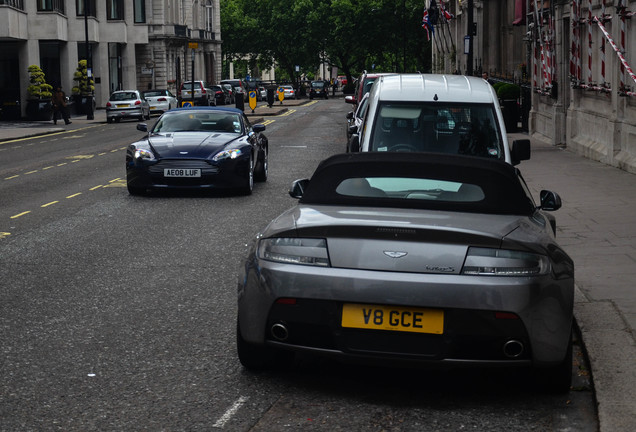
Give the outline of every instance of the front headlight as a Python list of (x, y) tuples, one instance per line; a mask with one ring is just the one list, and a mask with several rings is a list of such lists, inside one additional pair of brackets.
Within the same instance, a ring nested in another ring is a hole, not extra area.
[(225, 150), (216, 154), (213, 158), (214, 161), (217, 161), (225, 159), (234, 159), (238, 158), (241, 154), (241, 150), (239, 149), (231, 149), (229, 150)]
[(260, 259), (282, 263), (330, 267), (327, 247), (326, 239), (309, 238), (269, 238), (260, 240), (258, 248), (258, 255)]
[(134, 158), (137, 159), (142, 159), (153, 160), (155, 159), (154, 154), (149, 150), (140, 148), (135, 151)]
[(543, 255), (519, 251), (495, 249), (470, 247), (468, 251), (462, 274), (469, 275), (504, 276), (535, 276), (547, 274), (550, 270), (550, 263), (548, 257)]

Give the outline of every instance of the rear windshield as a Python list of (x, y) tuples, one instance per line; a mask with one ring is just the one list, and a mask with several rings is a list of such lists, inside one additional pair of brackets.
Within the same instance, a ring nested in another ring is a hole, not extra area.
[(132, 92), (120, 92), (116, 93), (113, 93), (110, 98), (111, 101), (135, 100), (137, 97), (136, 93)]
[(424, 103), (384, 102), (379, 105), (372, 131), (370, 151), (389, 152), (427, 152), (459, 154), (505, 160), (501, 131), (496, 120), (496, 112), (491, 104), (448, 103), (442, 102)]
[(147, 91), (143, 92), (143, 95), (146, 97), (154, 97), (167, 95), (167, 92), (163, 90), (158, 90), (156, 91)]
[(482, 201), (485, 197), (485, 193), (481, 186), (467, 182), (447, 181), (437, 179), (404, 177), (355, 177), (345, 179), (336, 187), (336, 193), (346, 196), (355, 197), (379, 197), (403, 199), (431, 200), (449, 202), (466, 202), (476, 203)]

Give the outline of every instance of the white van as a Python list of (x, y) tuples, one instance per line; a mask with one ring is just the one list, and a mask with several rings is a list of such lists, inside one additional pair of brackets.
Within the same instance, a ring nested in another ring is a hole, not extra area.
[(530, 140), (514, 140), (510, 149), (498, 99), (492, 86), (482, 78), (457, 75), (416, 74), (380, 76), (374, 84), (369, 95), (367, 111), (358, 135), (351, 143), (351, 151), (401, 152), (427, 152), (461, 154), (504, 160), (513, 165), (530, 158)]

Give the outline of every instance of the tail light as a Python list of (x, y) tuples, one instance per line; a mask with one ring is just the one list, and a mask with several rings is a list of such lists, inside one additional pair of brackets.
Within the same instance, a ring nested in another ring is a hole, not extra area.
[(163, 97), (159, 98), (156, 100), (159, 102), (163, 102), (167, 101), (167, 99)]
[(141, 103), (141, 101), (140, 100), (136, 100), (135, 103), (135, 105), (140, 105)]
[(107, 102), (106, 107), (108, 107), (106, 108), (111, 107), (111, 103), (109, 102)]

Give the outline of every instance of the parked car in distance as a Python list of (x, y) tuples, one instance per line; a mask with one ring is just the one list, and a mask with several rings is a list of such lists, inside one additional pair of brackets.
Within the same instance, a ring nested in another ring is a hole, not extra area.
[(357, 107), (359, 101), (361, 101), (363, 96), (369, 92), (375, 80), (381, 76), (394, 75), (394, 73), (378, 73), (370, 74), (365, 71), (355, 82), (356, 86), (355, 93), (352, 95), (345, 96), (345, 102), (353, 104)]
[(230, 84), (235, 91), (235, 97), (238, 97), (239, 93), (243, 97), (244, 101), (247, 101), (247, 83), (242, 79), (225, 79), (220, 81), (220, 84)]
[(226, 89), (230, 96), (230, 104), (235, 104), (236, 98), (235, 99), (236, 93), (234, 89), (231, 84), (223, 83), (219, 85), (221, 85), (224, 89)]
[(328, 99), (328, 86), (326, 82), (321, 80), (311, 81), (309, 95), (310, 99), (317, 97)]
[(346, 133), (346, 153), (351, 152), (351, 141), (353, 136), (359, 134), (360, 130), (368, 104), (368, 99), (369, 95), (368, 93), (363, 96), (361, 102), (357, 106), (355, 111), (348, 112), (346, 116), (347, 120)]
[(530, 141), (526, 139), (514, 140), (510, 149), (505, 126), (497, 95), (491, 85), (481, 78), (458, 75), (417, 74), (379, 76), (372, 87), (369, 98), (367, 111), (360, 135), (352, 137), (351, 151), (394, 152), (427, 152), (469, 155), (502, 160), (515, 165), (530, 158)]
[(135, 195), (145, 194), (148, 190), (176, 190), (191, 189), (195, 190), (234, 189), (246, 194), (251, 194), (255, 181), (266, 181), (268, 176), (268, 140), (264, 134), (265, 126), (261, 124), (251, 125), (246, 115), (239, 109), (227, 107), (190, 107), (174, 109), (163, 114), (150, 129), (146, 123), (137, 124), (137, 129), (147, 133), (145, 137), (129, 145), (126, 154), (127, 187), (130, 194)]
[(340, 86), (342, 87), (346, 85), (347, 85), (348, 81), (346, 75), (338, 75), (337, 78), (337, 80)]
[(264, 101), (267, 99), (267, 89), (263, 86), (259, 86), (258, 88), (258, 92), (259, 90), (261, 100)]
[[(203, 106), (216, 105), (216, 99), (215, 92), (211, 89), (211, 85), (204, 81), (199, 81), (195, 80), (193, 85), (192, 81), (186, 81), (181, 84), (180, 93), (180, 97), (182, 101), (187, 101), (194, 100), (194, 105)], [(194, 87), (194, 98), (192, 95), (192, 90)]]
[(278, 86), (283, 89), (284, 97), (286, 99), (297, 99), (296, 91), (292, 85), (280, 85), (282, 86)]
[(372, 362), (385, 366), (406, 365), (410, 367), (514, 367), (526, 369), (543, 390), (562, 393), (570, 390), (572, 374), (572, 335), (574, 292), (574, 262), (556, 242), (554, 221), (546, 212), (557, 210), (562, 203), (556, 193), (542, 190), (540, 206), (536, 205), (517, 169), (504, 161), (457, 155), (377, 153), (339, 154), (320, 163), (310, 180), (296, 180), (289, 193), (300, 200), (296, 206), (282, 213), (257, 234), (247, 249), (238, 277), (237, 354), (242, 365), (249, 369), (290, 366), (294, 352), (327, 356), (349, 362)]
[(113, 92), (110, 96), (106, 104), (106, 117), (108, 123), (117, 122), (127, 118), (135, 118), (141, 121), (150, 118), (150, 105), (141, 92), (137, 90), (123, 90)]
[(162, 113), (171, 109), (178, 107), (178, 103), (177, 99), (169, 90), (165, 89), (152, 89), (143, 91), (142, 94), (149, 104), (151, 113)]
[(228, 91), (223, 87), (219, 85), (214, 85), (210, 86), (215, 95), (215, 105), (225, 105), (230, 104), (231, 97)]

